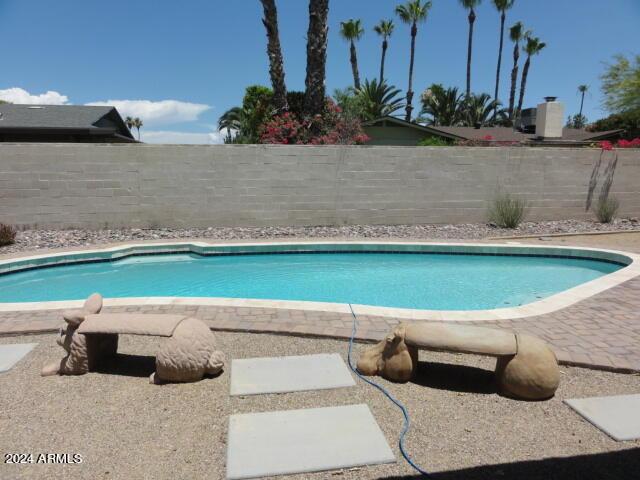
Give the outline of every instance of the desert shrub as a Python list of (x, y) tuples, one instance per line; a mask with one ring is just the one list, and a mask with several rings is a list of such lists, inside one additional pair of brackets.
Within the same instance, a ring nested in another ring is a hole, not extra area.
[(611, 223), (615, 218), (620, 206), (619, 202), (616, 198), (612, 197), (607, 197), (599, 199), (599, 200), (594, 207), (594, 212), (597, 218), (600, 223)]
[(522, 199), (515, 198), (508, 194), (499, 194), (493, 201), (489, 211), (489, 219), (499, 227), (504, 228), (516, 228), (522, 221), (526, 215), (527, 202)]
[(4, 224), (0, 224), (0, 246), (4, 246), (14, 244), (17, 232), (15, 228), (9, 225)]
[(418, 144), (418, 146), (451, 146), (453, 142), (447, 139), (439, 137), (432, 136), (422, 139)]

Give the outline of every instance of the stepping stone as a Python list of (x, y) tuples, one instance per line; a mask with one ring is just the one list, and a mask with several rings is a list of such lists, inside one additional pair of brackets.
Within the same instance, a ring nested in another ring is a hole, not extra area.
[(230, 396), (265, 394), (327, 389), (354, 386), (355, 381), (339, 353), (299, 356), (239, 359), (233, 360), (231, 367), (231, 383)]
[(30, 343), (28, 344), (6, 344), (0, 345), (0, 373), (8, 371), (19, 361), (31, 351), (38, 343)]
[(395, 462), (395, 457), (384, 436), (367, 405), (359, 404), (346, 406), (234, 415), (230, 417), (227, 447), (227, 479), (244, 479), (275, 475), (313, 472), (367, 465)]
[(564, 402), (591, 423), (617, 441), (640, 439), (640, 398), (640, 394), (628, 395), (584, 398), (580, 399), (568, 399)]

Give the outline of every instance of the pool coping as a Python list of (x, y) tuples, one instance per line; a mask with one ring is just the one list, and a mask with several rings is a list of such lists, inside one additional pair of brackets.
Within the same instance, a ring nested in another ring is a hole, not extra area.
[[(466, 311), (411, 309), (340, 303), (234, 298), (194, 297), (133, 297), (105, 299), (105, 306), (162, 305), (184, 305), (236, 307), (272, 308), (344, 313), (362, 315), (418, 320), (451, 321), (484, 321), (526, 318), (550, 313), (569, 306), (616, 286), (640, 275), (640, 255), (622, 251), (591, 248), (550, 245), (543, 246), (522, 244), (514, 245), (483, 243), (450, 243), (407, 241), (385, 241), (341, 240), (278, 242), (271, 241), (249, 242), (218, 242), (196, 241), (164, 242), (137, 242), (87, 249), (31, 255), (16, 255), (0, 260), (0, 274), (54, 265), (113, 260), (133, 255), (170, 253), (221, 254), (277, 253), (330, 251), (337, 252), (355, 251), (444, 253), (455, 254), (471, 253), (489, 255), (537, 255), (601, 260), (625, 264), (622, 269), (537, 301), (518, 307)], [(76, 308), (82, 305), (83, 300), (0, 303), (0, 312), (17, 312)]]

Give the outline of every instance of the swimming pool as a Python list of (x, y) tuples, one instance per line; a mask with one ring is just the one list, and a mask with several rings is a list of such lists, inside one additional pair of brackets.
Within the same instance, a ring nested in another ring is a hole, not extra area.
[(12, 303), (69, 300), (81, 299), (96, 291), (107, 297), (209, 297), (345, 303), (411, 309), (467, 311), (516, 307), (540, 300), (615, 272), (624, 266), (623, 262), (602, 258), (591, 258), (585, 254), (576, 257), (573, 251), (554, 251), (542, 248), (537, 256), (526, 250), (506, 247), (457, 250), (450, 247), (419, 249), (403, 248), (401, 252), (392, 252), (391, 246), (374, 252), (372, 246), (359, 246), (334, 252), (330, 246), (310, 252), (305, 249), (295, 252), (280, 248), (277, 253), (262, 252), (198, 251), (136, 255), (129, 252), (125, 258), (74, 258), (69, 261), (101, 261), (94, 263), (28, 266), (29, 270), (6, 273), (0, 276), (0, 302)]

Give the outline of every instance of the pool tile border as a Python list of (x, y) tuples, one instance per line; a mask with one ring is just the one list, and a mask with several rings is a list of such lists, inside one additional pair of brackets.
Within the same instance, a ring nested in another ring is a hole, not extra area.
[[(361, 241), (316, 241), (237, 243), (213, 243), (201, 241), (150, 243), (128, 243), (100, 248), (21, 256), (0, 260), (0, 275), (52, 265), (109, 261), (125, 258), (133, 255), (191, 253), (202, 255), (234, 255), (264, 253), (344, 252), (348, 251), (369, 252), (466, 254), (487, 255), (524, 255), (572, 258), (591, 258), (626, 265), (619, 270), (538, 301), (518, 307), (482, 310), (456, 311), (409, 309), (335, 303), (277, 300), (239, 299), (204, 297), (135, 297), (106, 299), (105, 306), (162, 305), (182, 305), (271, 308), (341, 313), (351, 313), (351, 307), (355, 314), (403, 319), (453, 321), (490, 321), (527, 318), (547, 314), (574, 304), (640, 275), (640, 255), (621, 251), (561, 246), (514, 245), (474, 243), (401, 242)], [(76, 308), (82, 304), (82, 300), (67, 301), (0, 303), (0, 312), (16, 312)]]

